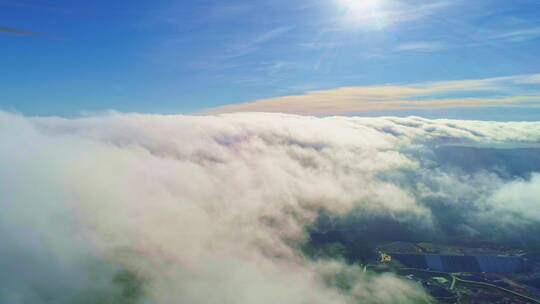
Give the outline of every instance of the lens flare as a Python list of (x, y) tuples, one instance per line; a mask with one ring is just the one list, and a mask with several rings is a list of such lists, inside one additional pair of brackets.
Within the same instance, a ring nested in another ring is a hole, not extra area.
[(388, 25), (387, 18), (388, 20), (388, 14), (384, 6), (384, 0), (338, 0), (339, 5), (343, 10), (342, 20), (345, 26), (356, 29), (364, 30), (383, 29)]

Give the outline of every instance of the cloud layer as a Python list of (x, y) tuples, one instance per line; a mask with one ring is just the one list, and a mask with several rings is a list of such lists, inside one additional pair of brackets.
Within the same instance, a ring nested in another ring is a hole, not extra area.
[[(0, 265), (12, 265), (16, 280), (2, 279), (0, 290), (0, 301), (11, 303), (67, 303), (83, 294), (113, 297), (119, 292), (111, 281), (117, 271), (127, 270), (137, 275), (143, 283), (147, 303), (357, 303), (417, 303), (428, 299), (421, 289), (391, 275), (367, 275), (340, 261), (313, 260), (304, 256), (299, 248), (310, 239), (306, 230), (315, 223), (320, 212), (342, 217), (355, 211), (433, 227), (439, 223), (432, 204), (448, 204), (457, 210), (472, 209), (460, 223), (476, 231), (482, 228), (470, 226), (479, 218), (485, 223), (511, 229), (537, 223), (530, 210), (538, 211), (539, 204), (534, 195), (527, 197), (516, 196), (516, 192), (538, 187), (538, 175), (508, 180), (489, 172), (462, 173), (458, 170), (429, 165), (426, 159), (436, 146), (451, 144), (540, 144), (540, 123), (497, 123), (406, 118), (317, 118), (278, 114), (241, 114), (199, 117), (120, 114), (73, 119), (51, 118), (32, 118), (0, 113), (0, 201), (2, 205), (0, 239), (11, 244), (0, 257)], [(496, 217), (487, 214), (522, 214), (520, 223)], [(344, 275), (351, 286), (344, 288), (337, 283)]]
[(279, 97), (259, 100), (247, 103), (228, 105), (206, 111), (205, 113), (262, 112), (271, 112), (321, 116), (346, 114), (377, 111), (467, 107), (504, 106), (512, 105), (531, 106), (539, 106), (540, 100), (538, 74), (506, 77), (481, 79), (423, 83), (410, 85), (387, 85), (356, 87), (347, 87), (329, 90), (314, 91), (301, 95)]

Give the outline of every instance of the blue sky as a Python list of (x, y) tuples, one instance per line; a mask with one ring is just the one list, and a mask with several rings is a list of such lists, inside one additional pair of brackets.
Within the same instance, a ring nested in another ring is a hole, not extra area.
[[(161, 1), (82, 1), (0, 0), (0, 109), (34, 115), (72, 115), (110, 110), (161, 113), (192, 113), (227, 105), (292, 95), (306, 95), (310, 92), (332, 90), (344, 87), (365, 87), (382, 85), (424, 87), (430, 83), (449, 82), (463, 84), (464, 80), (512, 77), (512, 84), (497, 82), (500, 87), (481, 90), (462, 89), (450, 92), (455, 98), (528, 96), (525, 103), (501, 105), (499, 101), (486, 104), (493, 118), (513, 110), (517, 119), (539, 118), (540, 51), (540, 2), (531, 0), (420, 1), (392, 0), (359, 0)], [(450, 116), (481, 117), (478, 109), (453, 104), (448, 107)], [(405, 111), (408, 115), (417, 113), (444, 117), (444, 109)], [(525, 78), (534, 80), (522, 85)]]

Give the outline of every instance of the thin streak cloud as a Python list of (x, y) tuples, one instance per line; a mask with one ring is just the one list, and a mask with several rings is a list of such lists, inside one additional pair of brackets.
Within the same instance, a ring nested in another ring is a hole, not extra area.
[(414, 42), (405, 43), (398, 45), (395, 49), (396, 52), (432, 52), (441, 50), (445, 48), (445, 47), (446, 46), (439, 42), (425, 41), (418, 41)]
[(521, 41), (525, 41), (538, 38), (540, 37), (540, 26), (535, 28), (519, 29), (516, 30), (497, 33), (490, 37), (491, 40), (506, 40), (519, 42)]
[(258, 100), (246, 103), (228, 105), (208, 110), (203, 113), (252, 112), (278, 112), (294, 114), (323, 116), (330, 115), (339, 115), (374, 111), (469, 107), (502, 106), (514, 105), (533, 106), (538, 106), (540, 102), (540, 89), (536, 81), (538, 74), (471, 80), (447, 81), (423, 83), (408, 85), (387, 85), (339, 88), (330, 90), (312, 91), (302, 95), (287, 96)]

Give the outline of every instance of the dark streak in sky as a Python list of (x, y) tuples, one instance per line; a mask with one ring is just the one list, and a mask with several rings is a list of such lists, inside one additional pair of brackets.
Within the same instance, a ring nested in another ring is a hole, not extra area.
[(4, 27), (0, 27), (0, 34), (8, 34), (26, 36), (41, 36), (42, 34), (40, 33), (29, 31), (24, 30), (15, 28)]

